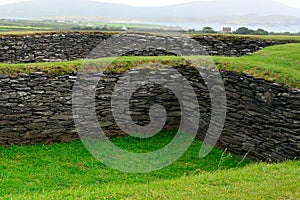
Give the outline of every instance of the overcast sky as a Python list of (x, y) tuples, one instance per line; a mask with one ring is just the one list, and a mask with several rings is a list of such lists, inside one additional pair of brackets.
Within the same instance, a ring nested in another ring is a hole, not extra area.
[[(119, 3), (137, 6), (158, 6), (175, 4), (194, 1), (192, 0), (93, 0), (96, 1), (114, 3)], [(287, 5), (300, 8), (300, 0), (275, 0), (281, 2)], [(26, 0), (0, 0), (0, 5), (22, 1), (28, 1)], [(198, 0), (201, 1), (206, 1), (204, 0)], [(205, 0), (208, 1), (210, 0)], [(236, 0), (239, 1), (241, 0)]]

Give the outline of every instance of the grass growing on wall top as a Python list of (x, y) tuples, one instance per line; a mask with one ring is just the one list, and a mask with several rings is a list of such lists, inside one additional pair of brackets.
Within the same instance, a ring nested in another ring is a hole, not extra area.
[[(279, 45), (265, 48), (260, 51), (253, 54), (254, 55), (239, 57), (225, 57), (211, 56), (211, 57), (220, 70), (225, 70), (241, 72), (246, 72), (254, 76), (275, 82), (284, 84), (296, 88), (300, 88), (300, 44), (291, 44)], [(64, 74), (80, 70), (84, 61), (82, 60), (75, 61), (63, 62), (43, 63), (21, 64), (0, 64), (0, 74), (5, 74), (16, 75), (20, 73), (27, 73), (40, 71), (49, 74)], [(189, 64), (182, 57), (168, 56), (159, 56), (155, 57), (122, 57), (117, 59), (112, 62), (113, 64), (107, 68), (117, 72), (123, 72), (129, 69), (137, 67), (146, 63), (161, 63), (165, 65), (176, 66), (185, 65)], [(187, 59), (192, 59), (196, 57), (187, 57)], [(107, 58), (102, 60), (107, 63)], [(101, 59), (96, 62), (101, 62)]]
[(115, 72), (124, 72), (129, 69), (133, 68), (149, 63), (160, 63), (172, 66), (185, 65), (189, 63), (183, 59), (185, 58), (174, 56), (140, 56), (138, 57), (130, 57), (108, 58), (103, 58), (95, 60), (81, 60), (58, 62), (50, 62), (34, 63), (30, 63), (12, 64), (0, 63), (0, 74), (14, 75), (15, 76), (21, 73), (25, 73), (28, 74), (32, 72), (43, 72), (47, 74), (66, 74), (72, 72), (76, 72), (82, 70), (86, 63), (88, 65), (98, 64), (102, 65), (106, 63), (110, 64), (110, 66), (106, 66), (106, 70), (111, 70)]
[(285, 84), (293, 87), (300, 88), (300, 44), (288, 44), (284, 45), (280, 45), (266, 48), (249, 56), (237, 57), (213, 57), (214, 61), (217, 63), (219, 68), (221, 69), (233, 71), (245, 71), (254, 76), (275, 82)]
[(202, 36), (212, 36), (217, 39), (226, 39), (230, 38), (235, 39), (233, 38), (248, 39), (267, 40), (285, 40), (291, 41), (300, 42), (300, 36), (286, 35), (253, 35), (227, 34), (221, 34), (215, 33), (217, 34), (188, 34), (186, 35), (193, 37)]
[[(49, 27), (26, 26), (0, 26), (6, 28), (18, 28), (22, 29), (29, 28), (33, 30), (28, 30), (8, 31), (4, 31), (0, 32), (0, 36), (17, 36), (36, 35), (40, 35), (52, 33), (59, 34), (73, 34), (74, 32), (78, 32), (82, 34), (96, 34), (100, 33), (109, 34), (123, 34), (127, 32), (110, 31), (106, 31), (84, 30), (63, 30), (65, 29), (59, 30), (53, 30), (53, 28)], [(168, 34), (179, 36), (187, 36), (191, 37), (204, 36), (212, 36), (216, 38), (222, 39), (231, 38), (239, 38), (243, 39), (248, 38), (248, 39), (269, 40), (287, 40), (291, 41), (300, 42), (300, 36), (288, 35), (249, 35), (227, 34), (218, 34), (220, 33), (213, 34), (209, 34), (205, 33), (201, 34), (184, 34), (177, 32), (172, 31)], [(109, 26), (114, 27), (121, 27), (125, 26), (128, 27), (128, 24), (132, 28), (141, 28), (145, 27), (150, 28), (156, 28), (160, 26), (148, 24), (133, 24), (113, 23), (109, 24)], [(159, 32), (155, 33), (156, 32), (140, 32), (146, 34), (160, 35), (163, 33)], [(95, 22), (96, 25), (107, 25), (107, 23)], [(35, 29), (41, 29), (39, 30), (34, 30)]]

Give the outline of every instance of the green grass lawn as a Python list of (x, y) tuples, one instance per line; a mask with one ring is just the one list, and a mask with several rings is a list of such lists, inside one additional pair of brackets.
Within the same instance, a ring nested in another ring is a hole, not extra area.
[[(300, 43), (292, 44), (280, 45), (264, 48), (264, 49), (249, 56), (237, 57), (223, 57), (211, 56), (212, 59), (216, 64), (220, 70), (225, 70), (242, 72), (246, 72), (254, 76), (275, 82), (285, 84), (295, 88), (300, 88)], [(83, 63), (83, 60), (79, 60), (75, 61), (64, 62), (42, 63), (20, 64), (0, 64), (0, 74), (6, 74), (15, 75), (19, 73), (27, 73), (41, 71), (50, 74), (64, 74), (71, 72), (78, 71), (81, 67)], [(158, 57), (122, 57), (113, 61), (112, 70), (121, 71), (125, 71), (131, 68), (137, 67), (146, 63), (162, 63), (166, 65), (178, 66), (188, 64), (182, 57), (166, 56), (160, 56)], [(193, 59), (196, 57), (185, 57), (185, 59)], [(102, 60), (107, 62), (107, 58)]]
[[(201, 141), (195, 141), (189, 149), (180, 159), (170, 166), (159, 171), (143, 174), (125, 174), (108, 168), (92, 157), (79, 140), (71, 143), (63, 144), (26, 146), (16, 146), (9, 148), (0, 147), (0, 198), (5, 199), (198, 199), (299, 199), (300, 162), (292, 161), (280, 164), (273, 164), (255, 163), (247, 159), (243, 159), (214, 148), (206, 159), (199, 159), (198, 155), (201, 147)], [(111, 139), (114, 143), (122, 148), (135, 152), (152, 151), (161, 148), (173, 138), (175, 132), (163, 132), (152, 138), (144, 140), (131, 137)]]

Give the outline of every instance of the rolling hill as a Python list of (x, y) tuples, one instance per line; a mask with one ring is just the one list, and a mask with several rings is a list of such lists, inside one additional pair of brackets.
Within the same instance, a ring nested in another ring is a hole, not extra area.
[(287, 6), (274, 0), (245, 0), (241, 1), (233, 0), (224, 0), (198, 1), (182, 4), (158, 7), (137, 7), (120, 4), (106, 3), (88, 0), (34, 0), (30, 1), (9, 4), (0, 6), (0, 17), (5, 18), (40, 18), (75, 16), (89, 17), (96, 16), (109, 20), (128, 20), (149, 21), (153, 22), (157, 21), (162, 22), (185, 22), (189, 21), (202, 22), (214, 22), (218, 20), (224, 23), (229, 20), (233, 21), (237, 19), (244, 21), (244, 22), (251, 21), (251, 23), (265, 23), (264, 19), (268, 18), (268, 23), (272, 23), (272, 18), (274, 23), (278, 22), (286, 24), (300, 24), (300, 9)]

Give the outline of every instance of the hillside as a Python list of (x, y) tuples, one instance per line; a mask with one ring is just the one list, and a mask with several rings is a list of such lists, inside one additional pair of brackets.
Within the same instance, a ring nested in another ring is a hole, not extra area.
[[(75, 16), (88, 17), (99, 17), (99, 19), (114, 20), (133, 20), (155, 22), (192, 22), (190, 21), (212, 23), (218, 20), (223, 23), (233, 22), (232, 18), (241, 20), (239, 22), (263, 24), (267, 22), (270, 26), (279, 20), (281, 24), (300, 24), (300, 9), (293, 8), (280, 3), (274, 0), (252, 0), (242, 1), (224, 0), (202, 1), (197, 1), (189, 3), (168, 6), (156, 7), (137, 7), (120, 4), (104, 3), (88, 0), (67, 0), (63, 1), (55, 0), (46, 0), (44, 1), (36, 0), (9, 4), (0, 6), (0, 17), (21, 18), (48, 18), (61, 16), (63, 18)], [(263, 18), (270, 15), (273, 21), (267, 21)]]

